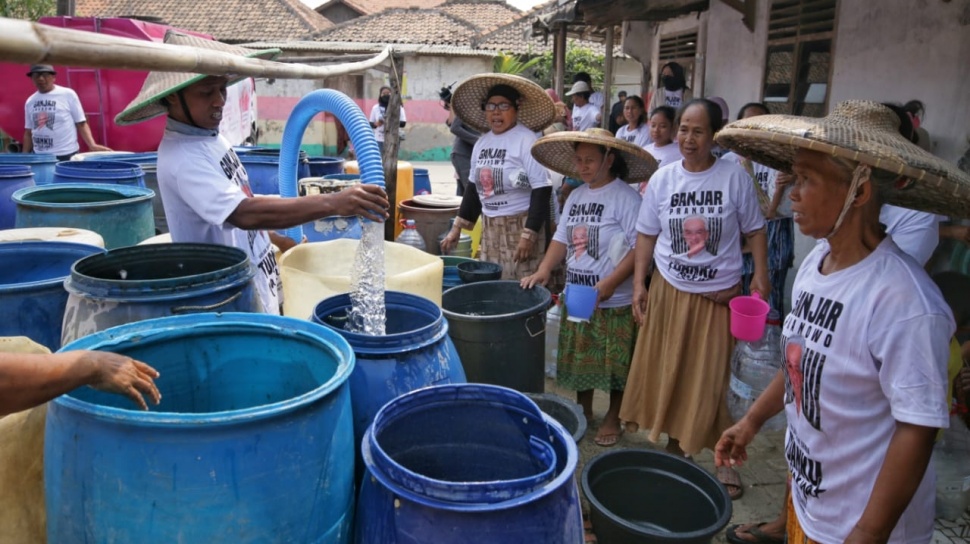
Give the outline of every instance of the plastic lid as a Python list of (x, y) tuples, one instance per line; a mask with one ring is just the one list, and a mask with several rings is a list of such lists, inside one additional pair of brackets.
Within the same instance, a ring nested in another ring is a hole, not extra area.
[(781, 317), (779, 312), (775, 309), (771, 309), (768, 314), (766, 320), (768, 324), (781, 325)]

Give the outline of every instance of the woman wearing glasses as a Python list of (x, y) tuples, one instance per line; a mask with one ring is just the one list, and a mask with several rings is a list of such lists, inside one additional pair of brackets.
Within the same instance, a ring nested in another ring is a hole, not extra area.
[(551, 99), (537, 84), (520, 77), (501, 74), (484, 74), (469, 77), (453, 91), (452, 107), (456, 115), (467, 125), (480, 130), (483, 134), (473, 148), (469, 181), (475, 186), (475, 191), (465, 191), (460, 209), (453, 228), (441, 243), (442, 253), (448, 253), (459, 239), (461, 229), (471, 229), (481, 214), (483, 220), (480, 260), (499, 263), (503, 268), (502, 280), (518, 279), (529, 274), (537, 268), (545, 252), (551, 207), (552, 188), (548, 171), (531, 156), (530, 149), (537, 138), (536, 133), (551, 124), (555, 116), (555, 108)]

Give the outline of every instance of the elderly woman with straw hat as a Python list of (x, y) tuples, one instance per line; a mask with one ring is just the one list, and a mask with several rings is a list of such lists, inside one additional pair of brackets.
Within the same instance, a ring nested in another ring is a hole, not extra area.
[[(256, 286), (265, 313), (279, 314), (282, 296), (279, 272), (270, 241), (284, 249), (296, 242), (266, 230), (288, 228), (331, 215), (361, 215), (378, 222), (386, 218), (388, 203), (384, 192), (379, 186), (362, 184), (336, 194), (287, 199), (254, 196), (250, 188), (247, 172), (226, 138), (219, 133), (227, 86), (245, 79), (234, 75), (212, 76), (188, 73), (151, 72), (138, 95), (114, 120), (119, 125), (135, 124), (163, 115), (169, 116), (158, 151), (158, 183), (173, 241), (217, 244), (239, 248), (245, 252), (257, 271)], [(165, 43), (268, 59), (276, 58), (279, 49), (257, 51), (169, 31), (164, 38)]]
[(784, 409), (787, 417), (786, 455), (793, 481), (787, 540), (793, 544), (809, 542), (930, 542), (933, 531), (935, 480), (929, 461), (937, 429), (948, 425), (947, 358), (955, 321), (939, 290), (916, 261), (901, 251), (878, 220), (882, 203), (961, 217), (970, 217), (970, 177), (903, 138), (897, 131), (899, 120), (891, 109), (874, 102), (846, 101), (824, 119), (775, 115), (754, 117), (732, 123), (720, 133), (719, 142), (741, 155), (797, 176), (790, 195), (794, 221), (802, 233), (820, 240), (798, 270), (792, 293), (793, 309), (784, 322), (783, 337), (786, 365), (738, 424), (725, 431), (715, 450), (717, 465), (739, 465), (747, 459), (746, 448), (765, 420)]
[[(660, 168), (648, 184), (637, 222), (638, 237), (636, 246), (633, 311), (641, 326), (620, 415), (629, 429), (650, 428), (649, 440), (657, 441), (662, 433), (668, 433), (667, 451), (679, 455), (692, 455), (705, 448), (713, 448), (722, 431), (732, 423), (725, 403), (734, 341), (730, 333), (728, 301), (740, 293), (742, 236), (747, 239), (755, 256), (756, 273), (751, 286), (766, 299), (770, 289), (767, 276), (764, 222), (750, 178), (740, 166), (713, 157), (714, 135), (721, 127), (721, 110), (708, 100), (697, 99), (687, 103), (677, 114), (677, 138), (683, 159)], [(727, 467), (718, 472), (718, 477), (727, 487), (733, 499), (744, 493), (738, 473)], [(645, 285), (649, 270), (653, 269), (648, 294)]]
[(502, 265), (502, 279), (517, 279), (536, 269), (545, 252), (552, 201), (552, 187), (547, 170), (532, 157), (530, 150), (537, 137), (536, 133), (551, 124), (555, 115), (554, 103), (540, 86), (522, 77), (502, 74), (480, 74), (466, 79), (453, 91), (452, 108), (463, 123), (483, 132), (473, 149), (470, 178), (475, 190), (464, 193), (458, 215), (451, 230), (441, 242), (442, 252), (447, 254), (458, 240), (461, 229), (470, 229), (481, 214), (483, 221), (480, 260), (495, 262)]
[(616, 138), (607, 130), (594, 128), (583, 132), (562, 132), (540, 138), (532, 147), (532, 155), (550, 170), (584, 181), (583, 185), (573, 191), (566, 201), (556, 232), (543, 260), (534, 273), (520, 280), (523, 288), (547, 284), (555, 267), (566, 259), (566, 283), (595, 287), (598, 292), (597, 308), (589, 322), (574, 322), (568, 319), (561, 322), (557, 366), (557, 382), (563, 387), (577, 391), (577, 400), (589, 420), (592, 416), (593, 391), (598, 389), (610, 392), (610, 402), (607, 414), (594, 440), (596, 444), (606, 447), (615, 445), (622, 434), (619, 413), (636, 336), (636, 327), (631, 306), (633, 294), (633, 249), (636, 239), (635, 225), (640, 203), (638, 192), (626, 183), (647, 181), (657, 168), (655, 160), (639, 146)]

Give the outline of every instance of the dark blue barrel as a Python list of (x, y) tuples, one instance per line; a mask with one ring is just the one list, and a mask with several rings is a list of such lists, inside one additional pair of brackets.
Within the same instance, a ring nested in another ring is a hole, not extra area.
[(34, 176), (29, 167), (25, 165), (4, 165), (0, 164), (0, 230), (13, 228), (15, 222), (16, 210), (15, 205), (12, 199), (12, 195), (16, 190), (34, 185)]
[(14, 153), (0, 153), (0, 165), (25, 165), (29, 167), (34, 174), (34, 178), (36, 185), (44, 185), (52, 183), (54, 174), (55, 166), (58, 162), (56, 156), (52, 154)]
[(431, 194), (432, 190), (429, 171), (428, 169), (418, 168), (414, 168), (413, 181), (413, 195)]
[(691, 460), (659, 451), (643, 449), (618, 449), (598, 455), (585, 464), (582, 474), (582, 489), (589, 503), (590, 519), (598, 541), (619, 544), (707, 544), (722, 530), (732, 517), (732, 502), (725, 487), (711, 474)]
[(116, 249), (75, 262), (64, 286), (70, 295), (65, 308), (62, 342), (66, 344), (81, 337), (119, 325), (153, 318), (192, 313), (215, 312), (260, 312), (262, 307), (254, 283), (255, 270), (246, 254), (237, 248), (218, 245), (178, 243), (141, 245)]
[(581, 507), (574, 475), (578, 461), (578, 450), (569, 433), (524, 395), (502, 387), (478, 384), (431, 386), (394, 399), (379, 411), (361, 444), (366, 471), (358, 498), (355, 540), (356, 544), (413, 544), (433, 542), (437, 544), (555, 544), (583, 542)]
[(20, 228), (45, 227), (71, 227), (94, 231), (101, 235), (108, 249), (134, 245), (155, 235), (152, 207), (153, 191), (140, 187), (103, 184), (54, 184), (20, 189), (14, 193), (13, 198), (17, 207), (15, 227)]
[(442, 297), (442, 310), (449, 323), (449, 332), (461, 359), (469, 381), (505, 386), (523, 392), (544, 393), (545, 329), (546, 312), (551, 304), (551, 293), (543, 287), (537, 286), (531, 289), (522, 289), (517, 280), (498, 280), (464, 284), (445, 291)]
[(64, 161), (56, 164), (53, 183), (88, 183), (111, 184), (145, 187), (144, 172), (138, 164), (116, 160), (88, 160), (84, 161)]
[(64, 281), (70, 274), (72, 265), (77, 261), (90, 255), (105, 252), (100, 247), (64, 242), (32, 242), (0, 242), (0, 336), (26, 336), (54, 351), (61, 346), (62, 323), (68, 294), (63, 285)]
[[(362, 223), (360, 218), (356, 216), (329, 216), (303, 224), (303, 232), (309, 242), (319, 242), (343, 238), (358, 239), (362, 238)], [(331, 194), (336, 193), (360, 183), (360, 174), (340, 174), (327, 174), (321, 178), (304, 178), (299, 181), (302, 194)]]
[(387, 291), (385, 295), (386, 315), (386, 335), (373, 336), (351, 332), (345, 329), (348, 314), (352, 305), (349, 293), (326, 298), (316, 306), (311, 320), (322, 324), (337, 332), (348, 341), (355, 353), (357, 364), (350, 381), (354, 414), (355, 443), (359, 444), (367, 428), (380, 408), (386, 403), (402, 394), (431, 385), (464, 383), (466, 378), (457, 353), (448, 335), (448, 324), (437, 305), (428, 299), (408, 293)]
[(246, 543), (269, 542), (343, 544), (349, 542), (353, 513), (353, 437), (348, 379), (354, 367), (353, 352), (342, 337), (316, 324), (280, 316), (229, 313), (201, 314), (157, 319), (117, 327), (79, 340), (63, 348), (113, 351), (148, 363), (160, 372), (161, 404), (142, 413), (126, 398), (83, 387), (55, 400), (48, 407), (44, 449), (45, 494), (48, 542), (141, 542)]
[[(279, 177), (280, 149), (257, 149), (247, 153), (237, 154), (247, 172), (251, 189), (254, 194), (266, 194), (279, 195)], [(306, 153), (301, 151), (299, 155), (299, 165), (297, 171), (297, 179), (310, 177), (309, 163)]]
[(309, 172), (309, 177), (322, 177), (333, 174), (340, 174), (344, 173), (344, 159), (339, 157), (312, 156), (308, 158)]

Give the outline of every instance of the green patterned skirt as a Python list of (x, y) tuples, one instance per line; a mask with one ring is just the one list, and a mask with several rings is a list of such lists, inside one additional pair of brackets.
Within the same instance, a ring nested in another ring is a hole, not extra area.
[(577, 391), (596, 389), (605, 391), (624, 390), (637, 336), (637, 326), (633, 316), (632, 306), (612, 308), (598, 308), (588, 323), (569, 321), (564, 304), (560, 328), (556, 376), (558, 385), (564, 388)]

